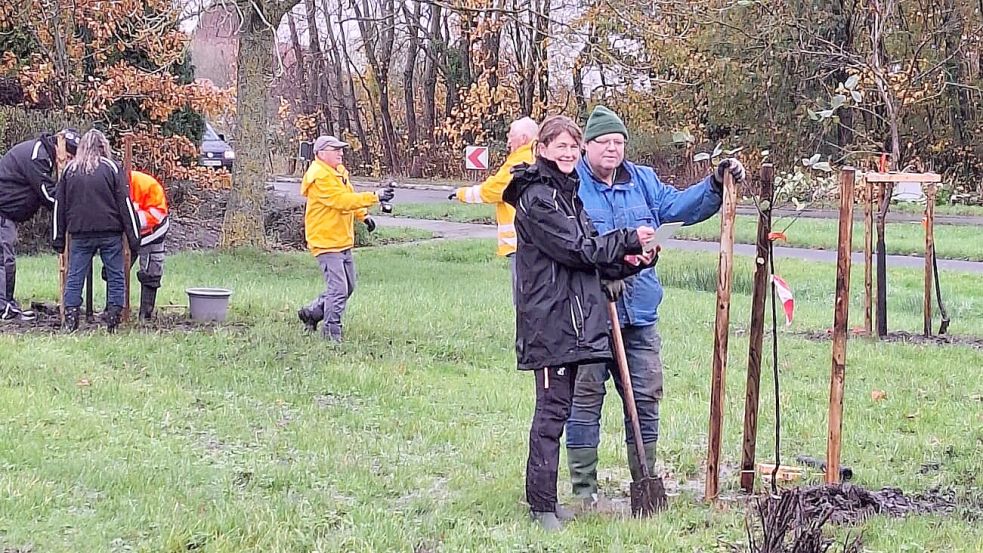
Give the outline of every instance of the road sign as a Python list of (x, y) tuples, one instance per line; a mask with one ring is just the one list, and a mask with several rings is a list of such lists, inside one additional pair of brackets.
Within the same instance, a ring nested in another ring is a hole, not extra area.
[(488, 170), (488, 147), (484, 146), (467, 146), (465, 153), (465, 162), (467, 170)]

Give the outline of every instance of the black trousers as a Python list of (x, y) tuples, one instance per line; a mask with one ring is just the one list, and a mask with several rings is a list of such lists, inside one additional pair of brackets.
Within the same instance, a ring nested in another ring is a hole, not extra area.
[(557, 501), (557, 481), (561, 436), (570, 413), (577, 372), (577, 366), (560, 367), (535, 370), (536, 394), (535, 410), (529, 436), (529, 453), (526, 470), (526, 497), (532, 511), (541, 512), (555, 512)]

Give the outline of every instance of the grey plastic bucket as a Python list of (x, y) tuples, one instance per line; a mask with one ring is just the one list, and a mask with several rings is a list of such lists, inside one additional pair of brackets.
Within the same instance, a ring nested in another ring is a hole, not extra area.
[(185, 290), (189, 298), (189, 306), (190, 316), (192, 320), (201, 321), (216, 321), (220, 322), (225, 320), (228, 311), (229, 299), (232, 294), (232, 290), (221, 288), (190, 288)]

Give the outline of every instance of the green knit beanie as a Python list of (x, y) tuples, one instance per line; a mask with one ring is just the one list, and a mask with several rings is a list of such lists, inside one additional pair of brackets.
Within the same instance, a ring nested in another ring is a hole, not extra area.
[(627, 129), (620, 117), (606, 107), (600, 105), (595, 107), (588, 119), (585, 129), (584, 138), (586, 143), (600, 136), (613, 133), (621, 133), (627, 140), (628, 136)]

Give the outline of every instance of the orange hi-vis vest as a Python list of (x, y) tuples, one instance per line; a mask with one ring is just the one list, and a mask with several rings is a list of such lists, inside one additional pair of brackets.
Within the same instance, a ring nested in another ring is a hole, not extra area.
[(168, 208), (163, 187), (159, 181), (149, 174), (133, 170), (130, 176), (130, 196), (140, 222), (141, 246), (157, 242), (163, 240), (169, 227)]
[(497, 255), (502, 256), (510, 255), (516, 251), (517, 241), (514, 223), (515, 209), (503, 201), (503, 192), (510, 182), (512, 177), (511, 172), (512, 168), (519, 164), (524, 163), (530, 164), (534, 162), (534, 157), (531, 144), (525, 144), (510, 154), (500, 169), (493, 175), (480, 184), (467, 187), (457, 188), (456, 195), (458, 200), (467, 203), (489, 203), (494, 204), (496, 209), (497, 233), (498, 242)]

